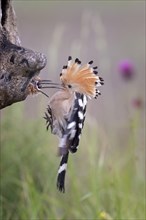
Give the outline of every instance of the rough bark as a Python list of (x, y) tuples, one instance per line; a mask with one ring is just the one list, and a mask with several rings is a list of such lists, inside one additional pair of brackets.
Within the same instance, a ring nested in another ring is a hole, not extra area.
[(29, 93), (28, 86), (32, 79), (39, 74), (41, 69), (45, 67), (46, 63), (46, 57), (41, 53), (35, 52), (29, 49), (21, 47), (20, 40), (17, 29), (15, 13), (13, 8), (11, 0), (1, 0), (1, 12), (0, 35), (0, 109), (4, 108), (12, 104), (26, 99), (26, 98)]

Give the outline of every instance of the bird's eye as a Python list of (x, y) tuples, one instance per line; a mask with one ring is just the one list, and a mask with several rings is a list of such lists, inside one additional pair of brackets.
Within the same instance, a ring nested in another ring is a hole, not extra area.
[(72, 88), (72, 87), (69, 83), (68, 88)]

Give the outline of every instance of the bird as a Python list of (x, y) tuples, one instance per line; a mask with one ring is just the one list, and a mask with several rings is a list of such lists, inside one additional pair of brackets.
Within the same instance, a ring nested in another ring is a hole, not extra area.
[(45, 113), (44, 119), (46, 120), (46, 126), (47, 130), (50, 128), (52, 134), (57, 135), (59, 138), (58, 154), (61, 158), (60, 164), (58, 169), (57, 180), (57, 187), (60, 192), (65, 192), (65, 177), (68, 163), (69, 153), (75, 153), (78, 149), (81, 136), (82, 130), (84, 126), (86, 112), (88, 100), (93, 98), (98, 99), (96, 98), (101, 94), (97, 87), (104, 85), (104, 81), (102, 77), (98, 76), (98, 66), (92, 67), (93, 62), (92, 60), (85, 65), (81, 65), (81, 61), (77, 58), (73, 61), (71, 56), (69, 55), (67, 65), (64, 65), (60, 74), (60, 80), (61, 84), (53, 83), (49, 80), (38, 80), (36, 84), (38, 90), (42, 92), (42, 88), (50, 88), (57, 88), (57, 90), (49, 99), (47, 109)]
[(74, 62), (71, 56), (69, 56), (67, 65), (64, 65), (60, 74), (60, 78), (61, 86), (57, 92), (55, 92), (49, 100), (48, 106), (44, 118), (46, 121), (47, 127), (47, 131), (50, 127), (52, 134), (59, 136), (59, 142), (58, 153), (61, 157), (60, 166), (59, 164), (57, 179), (57, 187), (61, 192), (65, 193), (65, 178), (67, 167), (68, 160), (70, 152), (75, 153), (78, 149), (82, 131), (84, 124), (87, 105), (89, 99), (96, 98), (101, 94), (98, 87), (104, 84), (103, 78), (98, 76), (97, 66), (91, 67), (93, 63), (92, 60), (85, 65), (81, 66), (81, 62), (77, 57)]

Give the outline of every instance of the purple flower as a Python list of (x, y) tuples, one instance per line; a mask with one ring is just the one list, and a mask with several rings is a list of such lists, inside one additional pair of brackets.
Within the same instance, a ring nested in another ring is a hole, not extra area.
[(141, 109), (143, 106), (143, 102), (141, 98), (136, 98), (132, 100), (132, 106), (137, 109)]
[(129, 80), (133, 79), (133, 78), (135, 74), (135, 69), (133, 63), (129, 60), (123, 60), (119, 63), (118, 68), (118, 69), (121, 75), (124, 80), (129, 81)]

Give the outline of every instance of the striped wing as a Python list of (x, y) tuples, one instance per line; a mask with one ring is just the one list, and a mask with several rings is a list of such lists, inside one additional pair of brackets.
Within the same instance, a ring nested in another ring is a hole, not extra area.
[(73, 153), (77, 151), (81, 134), (84, 124), (86, 109), (87, 102), (87, 98), (85, 95), (78, 93), (75, 94), (75, 99), (73, 109), (71, 114), (67, 122), (66, 130), (65, 130), (63, 135), (60, 141), (59, 148), (59, 150), (60, 154), (64, 154), (69, 150)]

